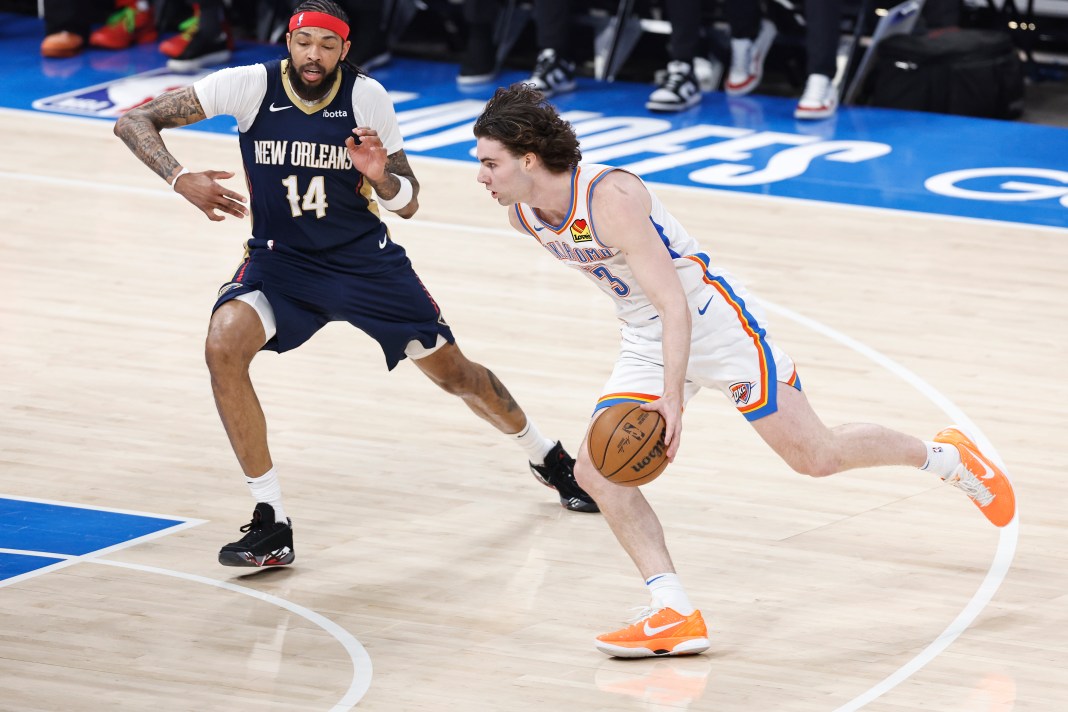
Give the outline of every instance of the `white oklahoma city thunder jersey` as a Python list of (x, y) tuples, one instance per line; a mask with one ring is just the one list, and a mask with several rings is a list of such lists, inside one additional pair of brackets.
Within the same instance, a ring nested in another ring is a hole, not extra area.
[[(584, 164), (575, 168), (572, 175), (571, 206), (568, 216), (558, 225), (551, 225), (542, 220), (529, 205), (519, 203), (514, 207), (521, 224), (544, 247), (560, 261), (583, 272), (604, 292), (614, 300), (617, 317), (625, 322), (638, 325), (656, 316), (657, 312), (646, 294), (639, 285), (620, 250), (604, 245), (598, 235), (596, 223), (590, 212), (591, 199), (600, 180), (616, 168), (602, 165)], [(708, 256), (702, 253), (698, 244), (650, 191), (651, 206), (649, 219), (673, 261), (685, 292), (691, 303), (703, 304), (706, 287), (705, 273), (708, 268)], [(609, 243), (612, 236), (603, 236)]]

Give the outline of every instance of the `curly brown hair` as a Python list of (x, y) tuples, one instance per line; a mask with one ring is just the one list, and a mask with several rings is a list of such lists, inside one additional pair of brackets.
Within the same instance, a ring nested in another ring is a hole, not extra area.
[(570, 123), (561, 118), (555, 107), (548, 103), (542, 93), (529, 84), (517, 83), (507, 88), (499, 88), (486, 105), (482, 113), (474, 123), (473, 131), (476, 138), (490, 138), (499, 142), (514, 156), (519, 157), (529, 153), (535, 153), (550, 172), (559, 173), (570, 171), (582, 160), (576, 133)]

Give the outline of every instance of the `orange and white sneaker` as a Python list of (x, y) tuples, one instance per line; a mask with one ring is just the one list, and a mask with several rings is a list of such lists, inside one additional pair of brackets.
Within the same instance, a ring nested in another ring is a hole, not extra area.
[(934, 436), (934, 441), (955, 446), (960, 453), (961, 465), (945, 480), (965, 492), (991, 522), (998, 527), (1004, 527), (1015, 517), (1015, 497), (1011, 482), (998, 466), (981, 452), (974, 442), (958, 429), (950, 426)]
[(692, 614), (685, 616), (670, 608), (647, 608), (642, 609), (632, 624), (620, 630), (598, 636), (595, 641), (596, 648), (605, 654), (617, 657), (630, 658), (698, 654), (710, 648), (706, 626), (700, 611), (695, 610)]

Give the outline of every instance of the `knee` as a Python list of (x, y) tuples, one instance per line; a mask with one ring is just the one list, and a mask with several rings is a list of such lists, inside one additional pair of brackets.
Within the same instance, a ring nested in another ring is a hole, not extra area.
[(832, 475), (840, 471), (836, 461), (830, 452), (811, 450), (806, 452), (799, 452), (786, 459), (787, 464), (797, 473), (811, 477), (820, 478)]
[(799, 474), (811, 477), (826, 477), (834, 474), (839, 471), (830, 459), (811, 458), (795, 460), (788, 462), (792, 469)]
[(248, 368), (248, 360), (240, 352), (233, 340), (224, 329), (211, 328), (205, 342), (205, 361), (213, 378), (218, 378), (234, 372), (239, 372)]
[(604, 485), (607, 481), (588, 460), (581, 458), (575, 462), (574, 472), (575, 478), (580, 487), (589, 493), (598, 489)]

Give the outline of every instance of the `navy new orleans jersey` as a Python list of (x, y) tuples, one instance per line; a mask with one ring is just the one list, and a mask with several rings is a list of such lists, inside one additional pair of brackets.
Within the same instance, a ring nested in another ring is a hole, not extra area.
[(377, 81), (343, 67), (322, 99), (314, 103), (304, 102), (293, 90), (285, 73), (287, 59), (259, 65), (223, 69), (195, 82), (194, 89), (207, 117), (228, 113), (238, 119), (241, 151), (248, 184), (253, 236), (247, 243), (246, 258), (219, 292), (215, 306), (257, 291), (266, 297), (276, 328), (263, 348), (283, 352), (297, 347), (330, 321), (348, 321), (379, 342), (391, 370), (404, 357), (409, 344), (415, 340), (428, 350), (441, 340), (455, 341), (435, 302), (414, 271), (403, 248), (391, 241), (368, 182), (350, 161), (344, 142), (356, 126), (375, 128), (389, 156), (403, 149), (400, 131), (388, 94)]
[[(323, 100), (311, 106), (303, 102), (284, 79), (281, 61), (266, 63), (267, 87), (256, 119), (250, 128), (240, 134), (240, 145), (252, 200), (252, 232), (256, 240), (271, 240), (275, 249), (282, 246), (313, 257), (336, 249), (379, 252), (387, 232), (378, 215), (378, 207), (371, 196), (371, 187), (351, 164), (344, 143), (356, 126), (353, 110), (353, 85), (358, 80), (354, 72), (342, 71), (338, 82)], [(358, 262), (349, 266), (359, 268)]]

